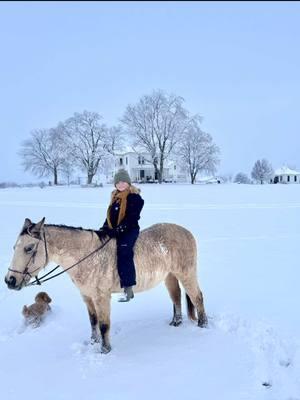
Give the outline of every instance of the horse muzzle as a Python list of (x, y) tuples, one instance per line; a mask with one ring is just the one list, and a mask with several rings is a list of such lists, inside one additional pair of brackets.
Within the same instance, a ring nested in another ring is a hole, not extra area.
[(6, 283), (8, 288), (11, 289), (16, 290), (20, 290), (22, 287), (22, 285), (17, 285), (17, 281), (15, 277), (13, 276), (8, 277), (10, 278), (5, 277), (5, 283)]

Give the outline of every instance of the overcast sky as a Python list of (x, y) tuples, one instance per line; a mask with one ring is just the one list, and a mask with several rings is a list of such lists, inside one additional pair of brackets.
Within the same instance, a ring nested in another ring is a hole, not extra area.
[(188, 109), (203, 116), (202, 128), (211, 134), (221, 150), (220, 174), (243, 172), (250, 173), (254, 162), (260, 158), (266, 157), (275, 168), (287, 164), (300, 169), (300, 81), (300, 2), (80, 2), (0, 2), (0, 9), (0, 181), (30, 182), (34, 176), (23, 172), (18, 154), (22, 140), (29, 138), (31, 130), (38, 128), (51, 128), (74, 113), (86, 110), (100, 112), (107, 124), (117, 124), (128, 103), (134, 103), (144, 94), (158, 88), (184, 97)]

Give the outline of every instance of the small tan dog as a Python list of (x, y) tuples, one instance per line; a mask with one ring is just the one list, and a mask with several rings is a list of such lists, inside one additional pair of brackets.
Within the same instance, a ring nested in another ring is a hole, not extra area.
[(52, 310), (51, 309), (49, 305), (49, 304), (52, 300), (46, 292), (40, 292), (36, 295), (35, 299), (35, 303), (31, 305), (28, 308), (25, 304), (22, 311), (22, 313), (25, 318), (25, 324), (28, 325), (32, 325), (33, 327), (37, 327), (40, 325), (48, 311)]

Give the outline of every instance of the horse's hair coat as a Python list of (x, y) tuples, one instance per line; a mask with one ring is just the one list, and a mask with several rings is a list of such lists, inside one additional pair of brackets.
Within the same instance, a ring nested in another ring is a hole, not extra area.
[[(154, 287), (164, 280), (173, 303), (173, 318), (170, 324), (176, 326), (182, 322), (180, 281), (186, 292), (188, 301), (188, 314), (191, 319), (195, 318), (194, 309), (196, 308), (199, 326), (204, 326), (207, 321), (204, 308), (202, 294), (197, 281), (197, 248), (195, 239), (191, 233), (183, 227), (175, 224), (159, 223), (141, 231), (134, 248), (134, 256), (137, 284), (134, 288), (134, 292), (140, 292)], [(15, 271), (23, 272), (25, 266), (29, 259), (24, 250), (28, 245), (32, 245), (36, 251), (34, 259), (28, 266), (29, 270), (38, 272), (51, 260), (66, 269), (95, 250), (100, 245), (101, 241), (95, 231), (65, 226), (45, 225), (43, 220), (36, 224), (26, 219), (16, 244), (14, 254), (10, 268)], [(108, 352), (111, 348), (109, 339), (110, 319), (110, 304), (111, 294), (121, 291), (119, 277), (116, 265), (116, 241), (112, 238), (101, 250), (85, 260), (75, 267), (67, 271), (74, 283), (78, 288), (87, 306), (92, 330), (92, 341), (99, 342), (102, 338), (102, 352)], [(27, 283), (30, 278), (19, 273), (9, 271), (5, 279), (10, 288), (19, 289)], [(13, 278), (16, 282), (13, 288), (9, 285)], [(36, 234), (31, 236), (31, 230)], [(44, 245), (39, 245), (45, 239)]]

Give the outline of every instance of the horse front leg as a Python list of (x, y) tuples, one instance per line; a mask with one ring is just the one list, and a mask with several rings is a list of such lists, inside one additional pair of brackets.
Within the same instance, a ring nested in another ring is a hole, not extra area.
[(100, 343), (101, 339), (101, 338), (99, 330), (98, 320), (96, 311), (92, 298), (87, 296), (83, 295), (83, 299), (87, 307), (89, 317), (91, 326), (91, 344), (98, 343)]
[(97, 300), (95, 302), (95, 306), (97, 314), (99, 328), (101, 336), (102, 342), (101, 349), (101, 353), (110, 353), (111, 349), (109, 334), (110, 330), (110, 310), (111, 294), (108, 293), (97, 296)]

